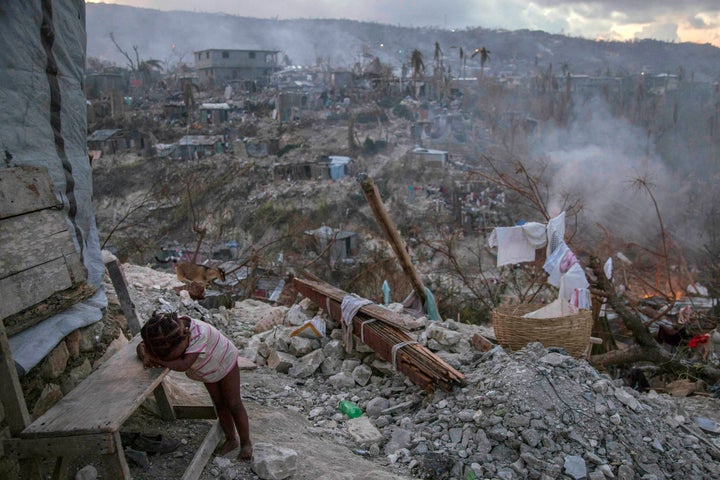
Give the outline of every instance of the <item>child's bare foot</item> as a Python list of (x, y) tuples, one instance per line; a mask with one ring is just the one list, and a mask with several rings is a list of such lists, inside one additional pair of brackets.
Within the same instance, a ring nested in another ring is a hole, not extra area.
[(236, 440), (226, 440), (223, 444), (216, 448), (214, 452), (215, 455), (220, 456), (224, 455), (235, 449), (239, 447), (239, 442)]
[(253, 450), (252, 445), (244, 445), (241, 449), (238, 455), (237, 459), (240, 460), (246, 461), (251, 459), (252, 457)]

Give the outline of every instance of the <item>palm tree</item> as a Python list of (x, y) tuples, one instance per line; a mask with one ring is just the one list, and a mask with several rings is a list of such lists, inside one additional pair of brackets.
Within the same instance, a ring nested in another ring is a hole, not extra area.
[(489, 61), (491, 52), (484, 47), (484, 46), (478, 50), (477, 47), (471, 57), (473, 59), (476, 55), (480, 54), (481, 71), (481, 77), (484, 76), (484, 66), (487, 61)]
[(438, 41), (436, 41), (434, 45), (434, 68), (433, 73), (435, 96), (441, 90), (442, 86), (442, 82), (444, 74), (444, 70), (442, 56), (442, 51)]
[(425, 67), (422, 54), (417, 48), (412, 51), (410, 62), (412, 70), (413, 93), (416, 98), (417, 94), (417, 83), (419, 79), (423, 76), (425, 71)]
[(152, 78), (152, 71), (163, 71), (162, 61), (155, 59), (148, 59), (140, 62), (137, 69), (143, 81), (143, 85), (148, 85)]

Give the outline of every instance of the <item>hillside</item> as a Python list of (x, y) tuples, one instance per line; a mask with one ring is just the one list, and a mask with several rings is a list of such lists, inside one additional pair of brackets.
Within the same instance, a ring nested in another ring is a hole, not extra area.
[[(526, 30), (512, 31), (477, 28), (453, 31), (430, 28), (411, 28), (356, 21), (307, 19), (289, 20), (260, 19), (222, 14), (200, 13), (176, 11), (168, 12), (115, 5), (87, 4), (87, 55), (124, 65), (124, 59), (111, 42), (108, 33), (113, 32), (119, 44), (129, 51), (136, 44), (142, 58), (155, 58), (173, 65), (179, 60), (192, 64), (192, 52), (206, 48), (276, 49), (287, 55), (294, 64), (310, 65), (320, 58), (337, 67), (350, 67), (361, 59), (364, 52), (398, 68), (409, 61), (411, 51), (418, 47), (427, 59), (433, 58), (434, 43), (438, 41), (453, 72), (459, 72), (458, 46), (469, 52), (484, 45), (491, 53), (487, 67), (493, 76), (503, 73), (526, 75), (536, 67), (544, 69), (552, 63), (558, 72), (563, 64), (573, 73), (622, 75), (643, 71), (653, 73), (676, 73), (680, 67), (697, 81), (710, 81), (720, 79), (720, 48), (690, 43), (677, 44), (648, 40), (629, 42), (602, 42)], [(468, 62), (468, 68), (479, 67), (479, 56)]]

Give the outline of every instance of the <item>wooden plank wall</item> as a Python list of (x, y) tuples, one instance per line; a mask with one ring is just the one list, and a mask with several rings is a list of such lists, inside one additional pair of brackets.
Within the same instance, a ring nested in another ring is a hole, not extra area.
[(54, 294), (85, 283), (86, 273), (80, 255), (76, 250), (62, 206), (55, 197), (51, 180), (45, 167), (19, 167), (15, 168), (0, 169), (0, 299), (0, 320), (13, 315), (46, 300)]

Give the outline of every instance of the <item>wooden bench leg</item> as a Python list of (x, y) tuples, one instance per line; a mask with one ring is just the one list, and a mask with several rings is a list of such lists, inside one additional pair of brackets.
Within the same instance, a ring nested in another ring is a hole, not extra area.
[(24, 480), (40, 480), (44, 478), (41, 473), (39, 461), (34, 458), (19, 458), (20, 474), (20, 478)]
[(113, 453), (100, 455), (101, 457), (106, 469), (107, 478), (114, 480), (130, 480), (130, 473), (128, 465), (126, 461), (122, 444), (119, 432), (114, 432), (114, 443), (116, 447), (116, 451)]
[(69, 471), (71, 461), (71, 457), (65, 456), (61, 457), (57, 457), (52, 476), (53, 480), (62, 480), (70, 478)]
[(154, 392), (154, 396), (161, 418), (166, 421), (172, 421), (176, 419), (173, 407), (166, 390), (164, 380), (155, 388)]

